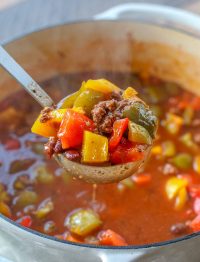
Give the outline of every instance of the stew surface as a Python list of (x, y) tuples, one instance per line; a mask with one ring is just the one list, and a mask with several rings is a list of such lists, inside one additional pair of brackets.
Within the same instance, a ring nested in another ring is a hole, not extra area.
[[(128, 73), (106, 72), (70, 74), (51, 79), (41, 84), (53, 98), (57, 102), (69, 93), (74, 92), (71, 87), (78, 89), (81, 81), (91, 78), (106, 78), (124, 89), (129, 86), (133, 86), (158, 117), (160, 122), (157, 138), (153, 147), (151, 157), (145, 169), (138, 174), (116, 184), (99, 185), (94, 190), (94, 186), (73, 179), (67, 174), (53, 161), (46, 158), (43, 151), (43, 146), (46, 139), (31, 133), (30, 129), (33, 123), (41, 109), (29, 96), (22, 91), (9, 97), (0, 104), (0, 120), (1, 126), (0, 143), (0, 212), (20, 224), (46, 234), (67, 240), (95, 244), (126, 245), (137, 245), (158, 242), (171, 239), (195, 232), (200, 230), (200, 104), (200, 100), (191, 93), (172, 83), (166, 83), (154, 77), (144, 78)], [(117, 233), (118, 237), (122, 237), (124, 241), (109, 241), (104, 239), (106, 230)], [(88, 221), (92, 220), (92, 225), (84, 225), (84, 215), (89, 216)], [(82, 223), (77, 230), (77, 226), (81, 219)], [(83, 215), (74, 218), (74, 214)]]

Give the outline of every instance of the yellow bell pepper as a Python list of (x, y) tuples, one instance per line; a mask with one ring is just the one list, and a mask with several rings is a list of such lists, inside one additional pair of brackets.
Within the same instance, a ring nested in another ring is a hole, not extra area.
[(82, 107), (73, 107), (72, 110), (81, 114), (85, 114), (85, 112)]
[(174, 135), (178, 134), (183, 124), (183, 118), (172, 113), (168, 113), (166, 117), (166, 119), (163, 123), (166, 129), (170, 134)]
[(31, 129), (32, 132), (45, 137), (52, 137), (50, 136), (56, 137), (57, 135), (58, 130), (62, 120), (66, 111), (66, 109), (57, 109), (50, 112), (51, 119), (44, 123), (40, 122), (41, 114), (39, 116), (34, 123)]
[(90, 89), (104, 93), (110, 93), (114, 91), (119, 92), (120, 90), (121, 89), (109, 81), (105, 79), (103, 79), (91, 80), (91, 79), (89, 80), (84, 84), (84, 88), (86, 89)]
[(11, 217), (11, 211), (8, 205), (3, 202), (0, 202), (0, 214), (3, 214), (4, 216)]
[(180, 189), (176, 198), (175, 203), (175, 209), (178, 211), (182, 209), (187, 201), (188, 197), (187, 191), (185, 187), (184, 187)]
[(195, 171), (199, 174), (200, 174), (200, 155), (197, 155), (194, 159), (193, 167)]
[(82, 150), (82, 162), (89, 163), (102, 163), (108, 161), (108, 141), (107, 137), (99, 135), (96, 134), (88, 131), (84, 131), (83, 145)]
[(134, 88), (130, 87), (128, 87), (123, 93), (122, 95), (124, 99), (130, 99), (136, 96), (138, 93)]
[(188, 181), (186, 181), (186, 180), (182, 178), (173, 177), (169, 179), (166, 184), (165, 189), (168, 199), (171, 200), (175, 198), (178, 194), (178, 193), (180, 190), (180, 189), (184, 188), (188, 185)]
[(154, 155), (161, 155), (162, 153), (162, 147), (159, 145), (155, 145), (157, 146), (153, 146), (151, 150), (151, 153)]

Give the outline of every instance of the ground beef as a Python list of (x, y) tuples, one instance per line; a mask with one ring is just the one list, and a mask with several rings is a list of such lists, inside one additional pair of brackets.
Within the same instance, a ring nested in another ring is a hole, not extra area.
[(100, 102), (94, 106), (94, 107), (91, 113), (92, 114), (92, 118), (95, 124), (97, 130), (100, 134), (104, 133), (108, 134), (112, 133), (113, 125), (113, 124), (116, 119), (115, 114), (115, 109), (116, 111), (118, 101), (114, 99), (106, 101), (104, 101)]
[(57, 139), (53, 137), (50, 137), (48, 141), (44, 146), (44, 149), (46, 154), (50, 159), (54, 153), (59, 154), (59, 153), (63, 153), (65, 151), (62, 148), (61, 142), (60, 139)]
[(44, 123), (51, 119), (52, 117), (50, 114), (50, 112), (54, 109), (50, 107), (45, 107), (41, 112), (40, 122), (43, 123)]
[(172, 225), (170, 229), (171, 233), (175, 234), (176, 235), (182, 234), (186, 234), (188, 229), (188, 226), (184, 223), (178, 223), (173, 225)]
[(93, 121), (94, 121), (96, 127), (96, 131), (101, 134), (111, 134), (113, 129), (113, 124), (116, 120), (124, 118), (122, 113), (125, 108), (129, 107), (134, 103), (137, 101), (141, 102), (141, 100), (137, 97), (133, 99), (123, 99), (122, 101), (122, 97), (121, 94), (117, 93), (112, 93), (113, 99), (105, 101), (100, 102), (94, 106), (94, 107), (91, 113)]

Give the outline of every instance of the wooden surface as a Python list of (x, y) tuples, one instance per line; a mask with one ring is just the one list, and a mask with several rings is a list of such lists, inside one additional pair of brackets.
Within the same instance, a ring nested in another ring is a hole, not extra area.
[(144, 2), (160, 4), (173, 6), (185, 9), (192, 11), (196, 13), (200, 13), (200, 1), (190, 0), (154, 0), (148, 1), (114, 0), (0, 0), (0, 43), (4, 43), (12, 39), (20, 36), (26, 33), (51, 25), (59, 24), (64, 22), (89, 18), (115, 5), (120, 4), (127, 2)]

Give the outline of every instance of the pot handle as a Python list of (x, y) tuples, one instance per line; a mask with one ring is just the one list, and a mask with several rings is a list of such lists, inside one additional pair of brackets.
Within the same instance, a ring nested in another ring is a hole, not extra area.
[(149, 22), (154, 23), (160, 25), (167, 25), (168, 27), (172, 26), (178, 29), (189, 32), (194, 33), (200, 35), (200, 17), (192, 13), (176, 8), (172, 7), (153, 4), (131, 3), (127, 3), (115, 6), (105, 11), (94, 16), (94, 20), (117, 20), (121, 19), (128, 20), (135, 20), (139, 22)]

